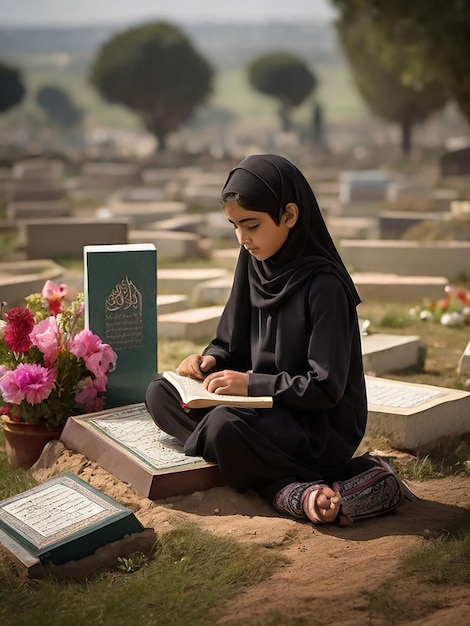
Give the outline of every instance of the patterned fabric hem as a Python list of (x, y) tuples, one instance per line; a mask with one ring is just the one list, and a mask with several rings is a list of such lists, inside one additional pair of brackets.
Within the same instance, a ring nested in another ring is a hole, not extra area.
[(400, 481), (390, 466), (381, 459), (370, 457), (375, 466), (347, 480), (334, 483), (332, 488), (340, 494), (342, 504), (352, 519), (361, 519), (385, 514), (394, 510), (404, 501)]
[(279, 513), (299, 519), (308, 519), (303, 510), (302, 503), (304, 494), (307, 489), (318, 489), (327, 486), (323, 484), (309, 483), (303, 483), (297, 482), (295, 483), (291, 483), (278, 491), (273, 500), (273, 506)]

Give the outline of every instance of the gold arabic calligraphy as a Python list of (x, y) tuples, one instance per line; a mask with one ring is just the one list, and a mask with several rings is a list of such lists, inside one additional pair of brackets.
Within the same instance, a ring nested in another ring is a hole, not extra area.
[(106, 299), (106, 311), (113, 311), (133, 309), (138, 310), (140, 317), (142, 314), (142, 295), (130, 279), (126, 276), (121, 282), (116, 284), (116, 285)]

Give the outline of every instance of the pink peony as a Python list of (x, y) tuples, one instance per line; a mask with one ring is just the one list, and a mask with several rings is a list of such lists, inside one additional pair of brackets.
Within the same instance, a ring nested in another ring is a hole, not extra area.
[(79, 358), (83, 358), (87, 369), (93, 373), (96, 377), (101, 377), (113, 368), (117, 359), (117, 355), (109, 344), (103, 344), (99, 336), (95, 335), (88, 329), (84, 329), (76, 335), (69, 350)]
[(62, 302), (68, 292), (67, 288), (65, 284), (57, 285), (52, 280), (47, 280), (43, 288), (42, 293), (43, 298), (47, 301), (49, 310), (50, 313), (55, 316), (58, 314), (63, 312)]
[(53, 371), (36, 364), (19, 364), (15, 370), (5, 373), (0, 380), (0, 390), (3, 396), (4, 401), (18, 404), (24, 400), (31, 404), (36, 404), (40, 403), (48, 397), (56, 381), (56, 377)]
[(36, 325), (33, 329), (29, 336), (32, 343), (34, 345), (44, 354), (44, 362), (47, 368), (51, 366), (57, 361), (58, 347), (58, 331), (57, 322), (55, 317), (50, 316)]
[(95, 380), (90, 377), (79, 382), (79, 390), (75, 396), (75, 400), (77, 403), (84, 411), (88, 412), (101, 411), (104, 405), (104, 399), (98, 396), (98, 392), (103, 391), (106, 385), (106, 380), (103, 388), (102, 382), (99, 378)]
[(32, 313), (29, 309), (20, 307), (14, 307), (5, 315), (7, 323), (4, 329), (4, 337), (7, 348), (17, 353), (27, 351), (31, 345), (29, 335), (34, 326), (34, 317)]

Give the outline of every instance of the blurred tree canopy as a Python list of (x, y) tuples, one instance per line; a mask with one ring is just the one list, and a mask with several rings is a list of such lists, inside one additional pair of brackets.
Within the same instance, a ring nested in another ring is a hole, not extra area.
[(203, 57), (194, 49), (189, 40), (179, 29), (166, 22), (155, 22), (132, 28), (115, 36), (101, 47), (96, 56), (91, 69), (90, 80), (106, 101), (124, 105), (140, 117), (147, 130), (157, 138), (159, 149), (163, 151), (166, 147), (168, 134), (177, 130), (191, 115), (197, 106), (203, 103), (212, 90), (213, 69)]
[[(368, 37), (370, 49), (381, 58), (388, 67), (394, 67), (401, 72), (403, 81), (409, 84), (432, 80), (440, 80), (466, 119), (470, 123), (470, 2), (466, 0), (434, 0), (430, 2), (423, 0), (330, 0), (336, 6), (344, 20), (352, 20), (359, 15), (367, 15), (373, 27)], [(401, 66), (404, 48), (408, 51), (409, 57), (405, 67)]]
[(288, 52), (280, 51), (260, 56), (251, 62), (248, 67), (248, 76), (249, 82), (254, 89), (262, 93), (280, 100), (279, 112), (282, 130), (287, 131), (291, 129), (292, 125), (291, 117), (293, 109), (303, 103), (315, 89), (317, 85), (317, 79), (304, 62), (297, 56)]
[(341, 45), (349, 62), (353, 77), (359, 92), (373, 112), (383, 119), (401, 125), (401, 144), (403, 153), (408, 154), (412, 147), (412, 135), (414, 126), (423, 122), (431, 115), (444, 107), (448, 100), (448, 94), (441, 81), (434, 79), (425, 79), (407, 83), (402, 75), (407, 69), (409, 58), (408, 50), (401, 48), (395, 54), (397, 62), (401, 54), (400, 63), (388, 66), (369, 43), (369, 33), (373, 32), (373, 24), (370, 16), (364, 13), (346, 17), (340, 17), (335, 23)]
[(0, 61), (0, 113), (8, 110), (20, 104), (24, 97), (25, 93), (22, 77), (20, 70), (4, 63)]
[(71, 128), (80, 124), (83, 117), (82, 111), (73, 103), (66, 91), (58, 87), (52, 86), (44, 86), (37, 91), (36, 96), (36, 100), (39, 106), (43, 109), (50, 120), (63, 128)]

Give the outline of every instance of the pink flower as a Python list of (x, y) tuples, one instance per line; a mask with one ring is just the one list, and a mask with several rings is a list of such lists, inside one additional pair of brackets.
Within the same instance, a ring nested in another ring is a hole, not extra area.
[(47, 301), (49, 310), (50, 313), (55, 316), (58, 314), (63, 312), (62, 302), (68, 292), (66, 284), (57, 285), (52, 280), (47, 280), (43, 288), (42, 293), (42, 297)]
[(76, 335), (69, 350), (79, 358), (83, 358), (87, 369), (93, 373), (96, 377), (101, 377), (113, 367), (117, 359), (117, 355), (109, 344), (102, 343), (100, 337), (93, 334), (89, 329), (84, 329)]
[(56, 377), (53, 371), (36, 364), (25, 364), (21, 363), (14, 371), (6, 372), (0, 380), (0, 389), (4, 401), (19, 404), (22, 400), (26, 400), (29, 404), (36, 404), (40, 403), (48, 397), (56, 381)]
[(4, 337), (7, 348), (17, 353), (27, 351), (31, 345), (29, 335), (34, 326), (34, 317), (32, 313), (29, 309), (20, 307), (13, 307), (5, 316), (7, 323), (4, 329)]
[(58, 331), (57, 322), (55, 317), (50, 316), (36, 325), (33, 329), (29, 336), (32, 343), (34, 345), (44, 354), (44, 363), (47, 367), (51, 367), (57, 359), (58, 349)]
[(3, 375), (10, 371), (10, 369), (6, 366), (2, 364), (0, 366), (0, 379), (1, 379)]
[(75, 401), (84, 411), (88, 412), (101, 411), (104, 405), (104, 399), (98, 396), (98, 392), (104, 391), (106, 384), (106, 380), (103, 388), (102, 381), (99, 379), (93, 379), (90, 377), (79, 382), (79, 390), (75, 397)]

